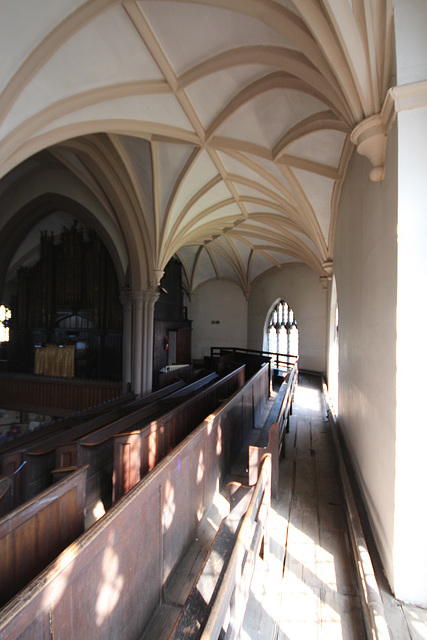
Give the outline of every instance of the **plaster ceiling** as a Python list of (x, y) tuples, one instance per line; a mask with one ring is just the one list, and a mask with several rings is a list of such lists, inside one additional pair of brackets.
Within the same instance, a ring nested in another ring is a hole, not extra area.
[[(49, 148), (50, 160), (73, 174), (104, 208), (112, 226), (126, 237), (142, 235), (149, 270), (162, 270), (175, 253), (182, 260), (189, 292), (211, 277), (233, 279), (248, 295), (256, 277), (290, 262), (305, 263), (322, 277), (333, 259), (335, 223), (341, 185), (353, 147), (349, 134), (359, 122), (380, 111), (390, 82), (393, 27), (391, 0), (188, 0), (90, 0), (46, 0), (15, 2), (0, 1), (0, 167), (8, 188), (26, 172), (17, 166), (27, 160), (28, 171), (34, 171), (33, 155)], [(39, 157), (39, 167), (46, 163), (46, 152)]]

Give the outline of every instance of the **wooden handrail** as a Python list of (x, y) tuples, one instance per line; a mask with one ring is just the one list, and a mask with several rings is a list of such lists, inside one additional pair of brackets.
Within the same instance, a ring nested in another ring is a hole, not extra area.
[(261, 447), (254, 445), (250, 445), (248, 449), (248, 468), (249, 486), (253, 485), (257, 482), (260, 462), (266, 453), (272, 454), (272, 495), (274, 499), (279, 499), (279, 464), (280, 456), (284, 451), (284, 440), (286, 432), (289, 430), (289, 417), (292, 412), (292, 405), (296, 386), (298, 378), (298, 360), (297, 360), (287, 381), (283, 383), (279, 393), (283, 393), (283, 398), (280, 405), (279, 411), (274, 416), (274, 421), (271, 423), (268, 434), (268, 442), (266, 447)]
[(262, 540), (264, 537), (264, 559), (269, 555), (269, 544), (267, 522), (271, 498), (271, 454), (266, 454), (262, 462), (259, 478), (254, 490), (249, 506), (243, 519), (224, 577), (205, 627), (201, 635), (201, 640), (217, 640), (223, 627), (228, 610), (230, 609), (229, 625), (226, 635), (227, 639), (232, 640), (239, 637), (249, 595), (250, 586)]
[(286, 391), (282, 402), (277, 420), (279, 427), (279, 453), (281, 452), (285, 433), (289, 430), (288, 425), (288, 420), (291, 413), (295, 389), (298, 379), (298, 367), (299, 359), (297, 359), (293, 366), (286, 389)]
[(264, 357), (269, 358), (272, 363), (275, 361), (279, 369), (279, 364), (286, 360), (286, 368), (291, 369), (300, 356), (295, 355), (278, 353), (261, 350), (252, 349), (237, 347), (211, 347), (211, 357), (218, 356), (222, 353), (233, 352), (243, 354), (258, 355)]

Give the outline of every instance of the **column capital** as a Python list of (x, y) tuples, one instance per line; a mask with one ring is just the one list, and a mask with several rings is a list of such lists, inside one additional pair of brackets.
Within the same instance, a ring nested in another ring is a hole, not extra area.
[(144, 301), (147, 305), (148, 309), (152, 310), (153, 309), (155, 304), (159, 297), (159, 292), (156, 287), (155, 289), (151, 289), (144, 291)]
[(130, 290), (129, 293), (130, 300), (131, 300), (135, 307), (142, 308), (145, 297), (145, 291), (143, 290)]
[(328, 260), (324, 262), (323, 262), (322, 266), (326, 276), (329, 279), (331, 279), (333, 274), (333, 260)]
[(124, 308), (129, 308), (132, 304), (131, 290), (123, 288), (120, 291), (119, 299), (121, 303)]
[(351, 140), (356, 146), (359, 153), (368, 157), (373, 167), (370, 173), (370, 179), (377, 182), (384, 179), (385, 171), (384, 166), (386, 145), (388, 134), (397, 114), (403, 111), (427, 107), (427, 80), (423, 81), (392, 87), (387, 92), (381, 111), (365, 119), (355, 126), (351, 134)]
[(388, 131), (382, 117), (381, 113), (370, 116), (359, 123), (353, 130), (351, 134), (351, 141), (356, 145), (358, 153), (367, 157), (370, 161), (373, 167), (370, 172), (370, 177), (371, 181), (378, 182), (383, 180), (385, 175), (384, 165), (386, 144)]
[(157, 290), (160, 285), (161, 280), (164, 274), (164, 270), (160, 269), (154, 269), (153, 272), (154, 278), (150, 283), (150, 288), (154, 290)]
[(326, 290), (328, 289), (328, 284), (330, 280), (331, 279), (327, 276), (320, 276), (320, 279), (323, 289)]

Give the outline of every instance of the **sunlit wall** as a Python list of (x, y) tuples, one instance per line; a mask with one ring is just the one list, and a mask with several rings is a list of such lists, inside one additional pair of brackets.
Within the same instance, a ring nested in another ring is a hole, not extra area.
[(262, 349), (266, 320), (273, 304), (279, 299), (284, 299), (293, 310), (298, 323), (300, 368), (321, 373), (326, 372), (326, 315), (327, 293), (322, 284), (318, 275), (305, 265), (299, 264), (291, 264), (263, 276), (255, 283), (250, 296), (248, 306), (248, 348)]
[(210, 346), (227, 347), (231, 346), (247, 348), (247, 301), (241, 289), (235, 284), (229, 281), (212, 280), (199, 286), (192, 297), (188, 309), (188, 317), (192, 322), (192, 359), (200, 359), (210, 354)]
[(374, 533), (390, 583), (394, 581), (393, 550), (394, 545), (396, 393), (396, 333), (397, 205), (396, 163), (397, 153), (396, 126), (390, 133), (387, 146), (385, 181), (373, 183), (369, 180), (370, 164), (367, 159), (354, 152), (343, 188), (339, 209), (336, 232), (334, 263), (339, 309), (339, 417), (368, 511)]
[(427, 448), (427, 431), (425, 427), (425, 364), (427, 356), (427, 344), (425, 338), (425, 321), (427, 313), (425, 286), (427, 279), (427, 218), (426, 214), (427, 192), (427, 43), (425, 35), (427, 20), (427, 3), (414, 0), (399, 0), (395, 5), (397, 68), (397, 83), (403, 85), (410, 98), (409, 104), (400, 103), (397, 118), (399, 159), (398, 170), (398, 257), (397, 310), (397, 381), (396, 479), (395, 537), (394, 554), (396, 595), (404, 600), (427, 607), (427, 546), (425, 542), (427, 530), (427, 511), (425, 507), (425, 491), (427, 484), (427, 467), (425, 455)]

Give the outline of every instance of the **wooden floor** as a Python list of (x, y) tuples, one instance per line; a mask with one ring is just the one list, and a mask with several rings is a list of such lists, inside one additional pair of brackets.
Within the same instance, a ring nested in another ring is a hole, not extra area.
[(271, 550), (269, 563), (259, 560), (243, 627), (242, 639), (255, 638), (285, 640), (361, 640), (365, 638), (362, 610), (347, 538), (346, 524), (329, 425), (325, 418), (319, 385), (302, 376), (296, 392), (293, 415), (290, 420), (290, 431), (286, 438), (286, 453), (280, 469), (280, 500), (272, 502), (271, 529)]
[[(270, 553), (264, 560), (258, 559), (240, 640), (261, 638), (267, 640), (362, 640), (366, 638), (361, 607), (349, 545), (344, 511), (331, 434), (321, 397), (320, 380), (301, 375), (295, 398), (293, 414), (290, 419), (290, 430), (286, 437), (286, 452), (280, 467), (280, 493), (278, 501), (273, 499), (269, 526), (271, 539)], [(222, 519), (228, 512), (228, 503), (223, 494), (218, 494), (202, 521), (196, 538), (165, 588), (164, 599), (141, 640), (165, 640), (170, 633), (205, 557), (208, 548)], [(427, 613), (416, 609), (416, 616), (409, 608), (400, 607), (397, 631), (391, 633), (392, 640), (427, 640)], [(244, 482), (247, 464), (245, 453), (232, 471), (232, 478)], [(254, 432), (253, 441), (262, 442), (265, 438), (265, 431)], [(268, 412), (274, 403), (272, 398), (264, 416), (266, 424), (269, 425)], [(420, 634), (411, 620), (420, 623), (421, 616)]]

